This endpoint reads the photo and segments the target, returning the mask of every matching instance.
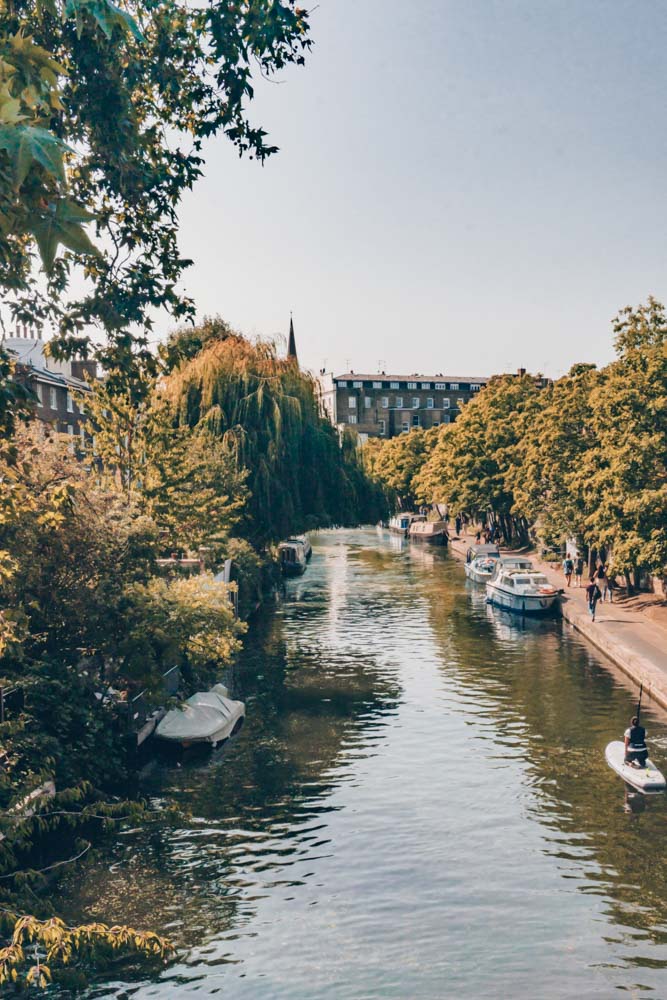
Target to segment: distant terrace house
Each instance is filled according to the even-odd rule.
[[[364,441],[369,437],[393,437],[417,427],[429,428],[452,422],[466,403],[478,393],[489,381],[488,377],[481,376],[429,375],[409,375],[365,374],[350,372],[337,375],[321,372],[318,380],[323,408],[332,424],[340,428],[352,425]]]
[[[77,360],[59,362],[47,357],[44,352],[44,344],[39,331],[26,327],[21,327],[10,337],[4,337],[0,342],[3,348],[13,356],[16,363],[15,379],[28,386],[37,397],[35,413],[38,418],[58,432],[71,437],[71,452],[82,450],[87,437],[85,406],[77,396],[91,392],[84,376],[96,377],[96,362]]]

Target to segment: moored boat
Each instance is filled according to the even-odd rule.
[[[304,546],[301,541],[293,539],[285,542],[281,542],[279,546],[279,555],[281,570],[284,576],[294,576],[303,574],[307,567],[307,558]]]
[[[407,537],[411,524],[415,522],[422,522],[426,520],[425,515],[413,513],[403,513],[395,515],[389,520],[388,526],[389,532]]]
[[[173,745],[179,745],[184,748],[199,744],[217,745],[235,734],[242,726],[245,716],[245,703],[229,698],[228,690],[221,684],[216,684],[210,691],[196,693],[186,700],[183,705],[168,712],[156,727],[155,734],[157,738]]]
[[[651,760],[647,759],[644,767],[638,767],[625,762],[625,746],[623,741],[612,741],[606,746],[605,757],[608,764],[627,784],[644,793],[656,793],[664,791],[667,786],[664,776],[655,766]]]
[[[468,548],[466,555],[466,562],[467,564],[473,561],[474,559],[484,557],[496,559],[500,559],[500,552],[496,544],[490,543],[473,545]]]
[[[488,556],[480,556],[463,565],[467,577],[477,583],[486,583],[492,578],[495,572],[497,560]]]
[[[546,576],[542,573],[533,569],[500,566],[490,581],[486,583],[487,600],[501,608],[524,615],[545,615],[555,610],[559,595],[558,590],[550,584]]]
[[[410,526],[408,530],[408,538],[412,541],[438,545],[443,545],[447,544],[448,538],[447,526],[445,521],[414,521]]]
[[[312,555],[312,546],[307,534],[291,536],[287,541],[287,543],[297,543],[302,545],[304,549],[304,553],[307,561],[309,561]]]

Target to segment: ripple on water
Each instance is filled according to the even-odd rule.
[[[164,764],[147,772],[144,789],[158,811],[174,800],[186,814],[117,836],[63,886],[62,905],[68,916],[130,921],[170,933],[179,950],[170,968],[151,976],[127,962],[88,996],[161,998],[222,994],[238,1000],[343,1000],[463,997],[567,997],[607,999],[620,990],[635,996],[667,997],[667,875],[662,864],[667,835],[664,799],[636,803],[606,767],[602,748],[626,726],[633,700],[580,638],[558,621],[520,622],[491,608],[448,553],[417,551],[373,531],[318,534],[307,575],[287,585],[285,601],[257,617],[233,679],[234,691],[249,704],[245,731],[225,751],[175,769]],[[647,712],[655,756],[667,753],[667,728]]]

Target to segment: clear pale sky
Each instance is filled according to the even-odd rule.
[[[261,84],[252,114],[281,150],[263,166],[239,158],[221,138],[208,145],[206,175],[183,203],[181,244],[185,255],[196,259],[183,284],[196,301],[200,315],[218,313],[247,334],[286,333],[292,309],[301,361],[310,368],[384,370],[488,374],[521,366],[558,376],[576,361],[607,362],[613,356],[610,321],[621,306],[667,295],[665,248],[667,237],[667,7],[655,0],[322,0],[311,16],[315,45],[304,68],[286,73],[280,84]]]

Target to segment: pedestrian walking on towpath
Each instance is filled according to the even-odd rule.
[[[589,612],[593,622],[595,621],[596,607],[598,602],[601,598],[601,593],[597,583],[595,575],[592,575],[586,590]]]
[[[461,516],[459,513],[456,517],[455,522],[456,532],[457,536],[460,536],[461,532],[462,524]]]
[[[571,586],[573,571],[574,573],[574,564],[572,558],[568,555],[563,562],[562,566],[565,577],[567,582],[567,586],[570,587]]]
[[[598,567],[596,575],[598,585],[601,590],[601,600],[604,602],[608,594],[610,603],[612,602],[612,594],[609,580],[604,562]]]
[[[579,555],[575,560],[575,586],[582,587],[582,579],[585,565],[585,561],[583,557]]]

